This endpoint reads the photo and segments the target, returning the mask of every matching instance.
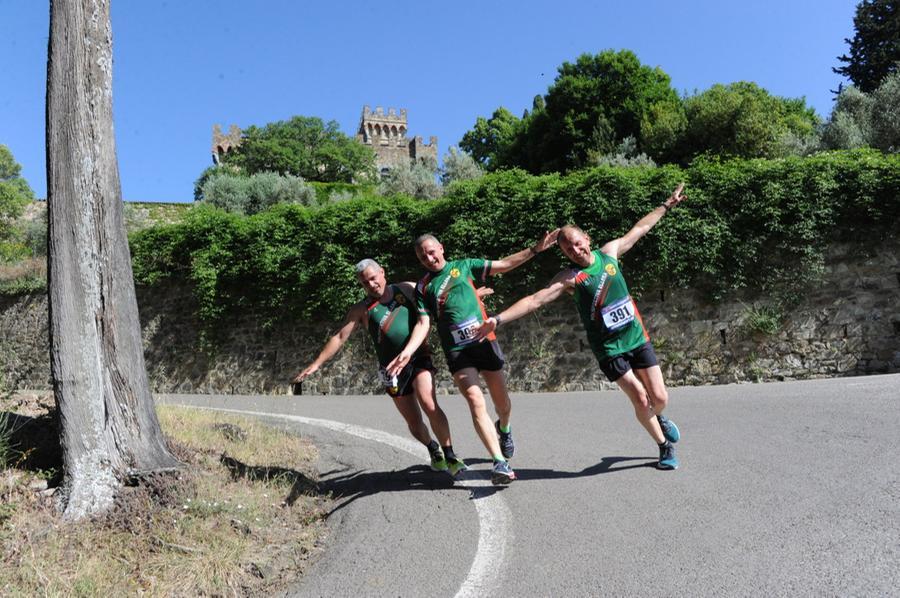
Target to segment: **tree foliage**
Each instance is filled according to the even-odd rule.
[[[446,187],[457,181],[470,180],[477,179],[484,175],[484,171],[469,153],[460,151],[455,147],[451,146],[448,151],[444,156],[440,176],[442,185]]]
[[[459,145],[460,149],[468,152],[475,161],[487,169],[492,170],[510,166],[509,150],[514,143],[522,128],[522,120],[515,116],[505,108],[499,107],[492,115],[490,119],[478,117],[472,130],[465,133]]]
[[[21,175],[21,165],[16,162],[11,151],[6,145],[0,144],[0,261],[17,258],[21,248],[17,240],[20,234],[16,227],[15,222],[22,212],[25,206],[34,199],[34,194],[28,183]]]
[[[788,292],[820,272],[826,246],[833,241],[863,241],[870,245],[897,233],[900,220],[900,157],[864,150],[776,160],[696,160],[688,169],[672,165],[655,168],[594,167],[566,175],[552,174],[534,176],[517,169],[488,174],[480,179],[455,183],[440,200],[424,202],[405,197],[362,196],[322,208],[286,205],[246,218],[202,205],[182,224],[141,231],[131,238],[137,278],[145,285],[184,275],[195,289],[202,316],[211,321],[250,306],[272,321],[316,315],[337,319],[360,294],[351,266],[364,255],[384,264],[396,279],[414,279],[422,273],[412,250],[413,238],[424,232],[436,233],[451,257],[476,256],[496,258],[524,248],[547,229],[570,221],[580,224],[597,242],[621,236],[681,181],[686,181],[690,199],[664,220],[628,254],[629,280],[636,289],[689,286],[716,296],[734,289],[749,288],[763,293]],[[495,280],[499,304],[539,287],[565,263],[558,252],[549,252],[512,276]]]
[[[852,86],[843,89],[837,98],[830,118],[823,128],[822,135],[822,145],[829,149],[850,149],[868,146],[892,153],[900,152],[900,70],[887,76],[872,93],[867,94]]]
[[[862,91],[867,93],[875,90],[887,75],[897,71],[900,60],[900,4],[895,0],[864,0],[857,5],[854,21],[855,33],[853,39],[844,39],[849,45],[849,53],[837,58],[846,65],[832,70],[846,77]]]
[[[587,165],[589,156],[593,153],[609,154],[628,136],[640,140],[642,123],[656,107],[676,105],[679,98],[672,87],[669,76],[658,67],[654,68],[642,64],[635,54],[628,50],[614,51],[608,50],[595,55],[583,54],[573,63],[564,62],[559,68],[558,76],[547,91],[545,112],[546,124],[534,132],[541,136],[531,141],[540,145],[539,159],[542,171],[565,171]],[[541,118],[541,112],[534,114],[534,118]]]
[[[752,82],[739,82],[726,85],[716,84],[708,90],[685,99],[686,127],[676,147],[682,161],[688,161],[698,155],[705,153],[719,156],[752,158],[767,157],[780,157],[788,154],[783,142],[785,135],[792,134],[802,138],[813,136],[819,120],[812,108],[807,107],[804,99],[788,99],[775,96]]]
[[[282,175],[270,172],[262,172],[247,176],[226,172],[219,172],[212,175],[205,181],[202,191],[202,201],[237,214],[252,214],[265,210],[278,203],[297,203],[305,205],[312,205],[316,203],[316,190],[310,185],[304,182],[302,178],[288,174]]]
[[[379,193],[384,196],[401,195],[419,199],[430,200],[440,197],[443,193],[443,189],[437,181],[438,169],[436,161],[432,159],[421,159],[414,162],[406,163],[390,168],[383,177],[378,188]]]
[[[622,164],[636,160],[642,163],[686,163],[702,153],[727,157],[777,157],[809,154],[817,147],[818,116],[803,100],[777,97],[753,83],[743,82],[714,86],[708,90],[683,99],[672,89],[668,75],[658,67],[654,68],[642,64],[633,52],[607,50],[596,55],[582,54],[574,63],[564,62],[545,96],[536,96],[531,110],[519,120],[503,107],[496,110],[490,119],[478,118],[473,129],[465,134],[459,145],[490,171],[519,167],[533,173],[567,172],[600,163]]]
[[[326,123],[317,117],[294,116],[290,120],[273,122],[262,127],[250,126],[245,131],[240,145],[222,156],[223,163],[238,167],[247,175],[265,172],[272,172],[297,176],[309,181],[332,182],[349,182],[371,178],[374,172],[375,156],[371,150],[342,133],[337,122],[333,121]]]

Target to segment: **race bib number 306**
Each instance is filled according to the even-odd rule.
[[[631,297],[627,296],[601,309],[601,313],[605,326],[610,330],[616,330],[621,328],[633,321],[635,317],[635,307]]]
[[[475,335],[479,325],[478,319],[472,318],[461,323],[452,325],[449,328],[454,344],[458,346],[470,344],[475,341]]]

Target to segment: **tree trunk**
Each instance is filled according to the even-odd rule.
[[[47,94],[46,135],[49,230],[48,239],[51,369],[60,425],[64,464],[62,504],[68,520],[99,513],[110,507],[125,478],[136,473],[178,467],[161,433],[147,379],[130,256],[124,222],[112,119],[112,47],[109,0],[51,0]]]

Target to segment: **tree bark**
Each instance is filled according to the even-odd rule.
[[[66,519],[77,519],[109,509],[124,478],[138,473],[180,466],[168,450],[157,420],[146,372],[130,255],[125,230],[112,118],[112,38],[108,0],[51,0],[46,119],[46,140],[49,226],[48,241],[51,366],[55,398],[59,414],[64,466],[62,504]]]

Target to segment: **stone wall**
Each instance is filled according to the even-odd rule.
[[[734,297],[713,305],[693,292],[683,290],[647,292],[637,300],[670,385],[703,384],[792,379],[900,371],[900,242],[893,240],[867,258],[857,256],[852,246],[832,247],[822,283],[807,291],[804,302],[782,318],[779,330],[771,335],[754,330],[751,309],[761,303],[749,297]],[[264,330],[249,313],[219,330],[215,348],[204,352],[190,294],[178,288],[138,289],[148,369],[154,392],[285,393],[291,376],[315,357],[322,343],[337,329],[338,323],[305,322]],[[540,312],[500,327],[499,339],[509,361],[510,388],[519,391],[588,390],[608,386],[588,348],[570,300],[561,299]],[[0,300],[0,373],[10,387],[39,389],[48,387],[47,306],[43,295]],[[375,359],[367,333],[358,330],[337,358],[304,384],[303,393],[380,393],[374,367]],[[435,351],[439,392],[452,392],[451,382],[439,350]]]

